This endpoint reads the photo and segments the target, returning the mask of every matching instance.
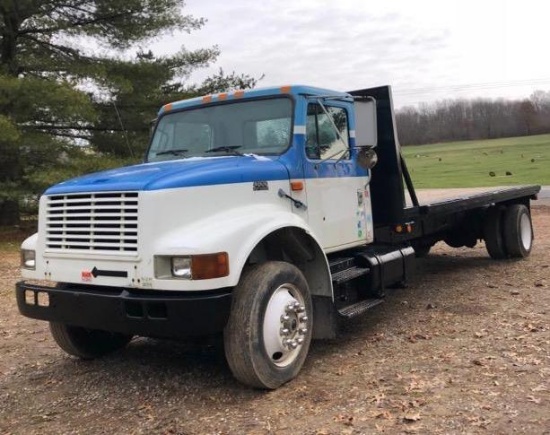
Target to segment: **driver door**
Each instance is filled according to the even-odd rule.
[[[350,147],[349,114],[345,103],[320,104],[316,102],[309,102],[307,108],[306,137],[304,167],[307,195],[309,224],[325,249],[332,250],[363,244],[372,239],[372,220],[370,220],[370,199],[366,185],[368,180],[364,171],[358,168],[354,159],[355,154]]]

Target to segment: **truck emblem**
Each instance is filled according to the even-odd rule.
[[[253,191],[258,191],[269,190],[269,186],[267,181],[254,181],[253,184]]]

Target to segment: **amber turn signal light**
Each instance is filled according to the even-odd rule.
[[[195,280],[210,279],[224,277],[229,275],[229,261],[227,252],[220,252],[220,253],[200,255],[195,255],[191,256],[191,263],[192,279]]]

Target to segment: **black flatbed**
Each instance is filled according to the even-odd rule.
[[[376,100],[376,117],[378,137],[376,151],[379,161],[372,170],[372,178],[369,185],[373,208],[374,242],[378,244],[392,244],[396,245],[410,243],[418,245],[430,246],[442,239],[454,246],[473,246],[475,241],[483,238],[483,225],[487,209],[495,205],[504,207],[513,204],[523,204],[529,208],[531,199],[535,199],[542,186],[534,185],[509,187],[439,190],[438,196],[427,195],[422,191],[416,192],[398,141],[391,91],[389,85],[380,87],[358,90],[349,92],[356,98],[370,98]]]
[[[542,186],[537,185],[528,185],[522,186],[492,188],[486,188],[464,189],[465,193],[461,195],[442,198],[437,198],[445,195],[446,188],[437,191],[436,198],[425,195],[423,191],[418,192],[419,206],[410,205],[405,208],[405,218],[408,219],[434,214],[441,215],[475,209],[501,203],[505,204],[509,201],[516,202],[523,199],[535,199]]]

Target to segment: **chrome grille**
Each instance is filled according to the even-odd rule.
[[[63,251],[104,251],[133,254],[137,253],[138,234],[138,192],[103,192],[101,193],[56,195],[49,196],[47,200],[46,223],[47,231],[46,246],[47,250]]]

